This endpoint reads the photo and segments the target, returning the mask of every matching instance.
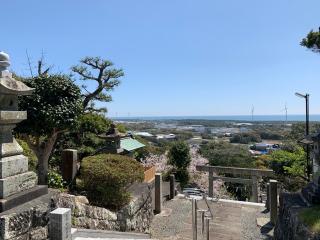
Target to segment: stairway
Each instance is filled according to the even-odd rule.
[[[150,239],[150,237],[148,234],[138,233],[125,232],[107,231],[100,230],[82,229],[72,229],[72,239],[75,240],[95,240],[93,239],[100,240],[132,240],[139,239],[141,240]]]

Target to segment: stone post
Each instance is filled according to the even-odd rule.
[[[193,236],[193,240],[197,240],[197,200],[193,198],[192,201],[192,228]]]
[[[253,175],[252,178],[252,201],[254,202],[258,202],[258,181],[257,176]]]
[[[270,191],[269,189],[270,201],[270,222],[275,225],[277,220],[278,203],[277,188],[277,181],[275,180],[270,180],[270,186],[269,184]]]
[[[170,177],[170,199],[173,199],[175,196],[175,178],[174,174],[171,174]]]
[[[162,178],[161,173],[156,173],[155,176],[155,213],[157,214],[161,213],[162,209]]]
[[[71,149],[66,149],[62,151],[61,159],[62,157],[62,164],[61,168],[62,174],[63,179],[67,182],[68,186],[70,184],[74,185],[74,180],[77,173],[77,163],[78,157],[77,150]]]
[[[267,195],[266,202],[265,206],[267,210],[270,210],[270,183],[267,183],[266,186],[266,193]]]
[[[70,240],[72,239],[71,232],[71,209],[67,208],[57,208],[49,214],[49,235],[50,239],[59,240]]]
[[[213,198],[213,171],[211,170],[209,170],[209,180],[208,178],[209,183],[208,196],[211,198]]]

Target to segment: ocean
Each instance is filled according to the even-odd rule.
[[[284,115],[254,115],[252,120],[252,115],[220,115],[218,116],[140,116],[120,117],[116,117],[118,118],[111,117],[112,119],[117,120],[143,120],[147,121],[148,120],[152,121],[159,120],[157,121],[166,120],[184,120],[188,119],[195,120],[219,120],[224,121],[222,120],[229,121],[268,121],[266,122],[273,121],[284,121],[286,120]],[[306,118],[305,115],[300,114],[302,115],[288,115],[287,117],[287,122],[305,121]],[[320,115],[316,114],[312,114],[311,116],[310,114],[310,121],[320,121]]]

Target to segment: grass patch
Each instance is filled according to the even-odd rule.
[[[308,226],[312,232],[320,233],[320,205],[318,205],[313,207],[304,209],[299,212],[299,216],[300,220]]]

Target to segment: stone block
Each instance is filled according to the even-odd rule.
[[[22,148],[14,138],[13,137],[13,141],[11,142],[0,143],[0,157],[4,157],[9,156],[18,155],[23,153],[23,149]]]
[[[14,155],[16,156],[12,156],[0,158],[0,179],[1,179],[18,174],[23,173],[28,171],[28,158],[23,155]]]
[[[30,171],[25,173],[20,174],[2,179],[0,179],[0,198],[5,198],[10,196],[16,193],[24,191],[29,189],[33,187],[37,184],[37,177],[36,173]]]
[[[0,124],[13,124],[18,123],[26,119],[27,119],[27,112],[25,111],[0,111]]]
[[[51,212],[49,218],[49,235],[50,239],[61,240],[70,240],[72,239],[71,232],[71,209],[67,208],[57,208],[57,209]]]

